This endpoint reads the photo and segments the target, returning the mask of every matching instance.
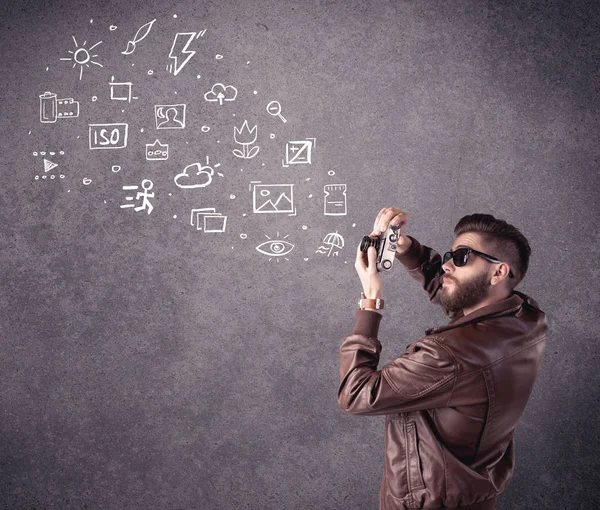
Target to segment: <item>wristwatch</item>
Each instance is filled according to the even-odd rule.
[[[361,292],[361,298],[358,303],[359,309],[363,310],[366,308],[371,308],[379,310],[384,308],[384,300],[381,298],[372,299],[366,298],[365,292]]]

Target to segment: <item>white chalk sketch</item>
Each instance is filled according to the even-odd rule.
[[[203,36],[206,31],[205,30],[200,32],[195,32],[177,33],[174,39],[169,56],[169,58],[173,60],[173,63],[167,65],[167,71],[171,73],[176,77],[183,68],[193,56],[197,52],[194,50],[188,50],[188,47],[193,40]]]
[[[134,208],[134,211],[138,212],[147,208],[147,213],[150,214],[153,209],[153,207],[149,199],[154,197],[154,192],[150,193],[149,192],[153,187],[153,182],[147,178],[141,181],[141,187],[144,191],[138,191],[135,196],[126,196],[124,200],[130,201],[142,199],[142,203],[138,206],[134,203],[129,203],[120,205],[120,208]],[[140,186],[134,185],[124,185],[122,190],[138,190]]]
[[[37,157],[38,155],[40,156],[44,156],[48,155],[53,156],[57,154],[61,155],[61,156],[65,154],[65,152],[61,150],[59,151],[33,151],[32,155]]]
[[[324,215],[339,216],[347,214],[347,207],[346,192],[347,188],[346,184],[328,184],[324,186]]]
[[[155,113],[156,129],[185,129],[186,104],[174,104],[172,105],[155,105]]]
[[[323,240],[323,245],[318,248],[315,253],[324,254],[328,257],[333,255],[334,256],[338,256],[340,251],[344,246],[344,238],[336,231],[335,233],[331,233],[327,234]]]
[[[285,161],[282,159],[282,166],[287,167],[293,164],[311,164],[312,160],[312,148],[316,146],[316,138],[309,138],[305,140],[289,141],[286,145],[286,154]]]
[[[48,172],[59,166],[58,164],[51,161],[45,158],[44,159],[43,161],[44,165],[44,172]]]
[[[101,149],[117,149],[127,147],[128,129],[128,124],[124,123],[110,123],[108,124],[89,124],[89,146],[90,150]]]
[[[110,100],[124,101],[131,102],[132,96],[132,82],[114,82],[114,76],[111,76],[111,81],[109,82],[110,90]],[[138,99],[137,97],[133,97],[133,99]]]
[[[205,233],[221,233],[225,232],[226,226],[227,216],[224,216],[220,213],[216,213],[216,208],[200,208],[191,210],[191,225],[194,225],[194,219],[195,221],[197,230],[204,230]],[[202,217],[202,227],[200,226]]]
[[[284,241],[277,239],[272,240],[270,237],[265,234],[265,236],[269,241],[264,242],[254,248],[259,252],[270,257],[277,257],[277,262],[279,262],[279,257],[283,257],[287,260],[290,260],[284,256],[288,254],[294,249],[294,244],[287,241]],[[277,232],[277,236],[279,239],[279,232]],[[289,236],[287,235],[282,239],[285,239]],[[269,262],[271,259],[269,257]]]
[[[257,140],[257,128],[256,124],[251,130],[249,127],[248,122],[246,119],[240,128],[234,127],[234,141],[242,146],[242,150],[238,149],[232,150],[233,154],[239,158],[250,159],[256,156],[259,151],[259,146],[249,147]]]
[[[270,115],[279,117],[285,124],[287,121],[281,114],[281,104],[277,101],[272,101],[267,105],[266,109],[267,111]]]
[[[50,180],[55,180],[57,176],[54,174],[47,176],[48,175],[42,174],[44,175],[35,175],[34,179],[37,180],[48,180],[48,176],[49,177]],[[60,179],[64,179],[65,177],[65,175],[64,174],[60,174],[59,177]]]
[[[221,83],[216,83],[211,89],[211,90],[205,93],[204,96],[205,100],[211,102],[218,102],[222,106],[224,101],[234,101],[237,96],[237,89],[233,86],[226,86]]]
[[[93,58],[97,57],[97,54],[91,54],[92,50],[97,46],[103,42],[101,40],[89,48],[85,48],[87,41],[85,41],[80,48],[74,36],[72,36],[75,44],[75,51],[69,51],[72,55],[72,57],[62,58],[60,60],[74,61],[73,68],[75,68],[78,64],[80,67],[80,74],[79,79],[82,80],[83,67],[85,66],[89,68],[89,64],[93,64],[98,66],[103,67],[100,63],[93,60]]]
[[[32,155],[36,157],[41,156],[43,160],[43,165],[44,171],[40,174],[36,174],[34,177],[35,180],[55,180],[58,176],[61,180],[65,178],[65,175],[61,173],[59,175],[53,171],[60,166],[59,164],[54,161],[56,156],[62,156],[66,153],[62,150],[58,151],[47,151],[33,151]],[[46,156],[52,157],[52,160],[46,158]]]
[[[130,55],[135,51],[137,43],[138,43],[146,37],[150,31],[154,22],[157,20],[155,19],[140,27],[137,31],[135,35],[132,40],[128,41],[126,50],[120,53],[126,55]],[[112,25],[109,29],[113,30]]]
[[[146,144],[146,160],[152,161],[163,160],[167,160],[169,156],[169,148],[168,144],[161,144],[157,138],[153,144]]]
[[[206,161],[207,165],[203,166],[199,163],[193,163],[185,167],[182,173],[176,175],[174,179],[176,185],[181,188],[186,189],[205,187],[211,184],[214,173],[213,168],[209,164],[209,157],[207,156]]]
[[[40,100],[40,121],[43,123],[55,123],[58,119],[79,117],[79,102],[74,100],[73,98],[64,98],[58,99],[56,94],[47,91],[42,95],[39,96]]]
[[[261,184],[255,181],[251,181],[251,186],[253,189],[253,213],[290,213],[295,214],[293,202],[293,184]]]

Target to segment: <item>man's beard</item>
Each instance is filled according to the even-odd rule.
[[[488,275],[484,273],[469,280],[460,282],[453,278],[449,287],[444,286],[437,292],[440,292],[440,302],[442,306],[450,312],[454,313],[466,308],[470,308],[478,304],[488,296],[490,284],[488,280]]]

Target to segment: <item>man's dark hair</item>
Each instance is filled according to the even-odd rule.
[[[497,219],[492,215],[476,213],[464,216],[459,220],[454,229],[454,234],[458,236],[467,232],[472,232],[480,235],[484,244],[484,252],[508,264],[515,277],[507,279],[511,292],[524,277],[528,268],[531,249],[528,240],[517,228],[503,220]]]

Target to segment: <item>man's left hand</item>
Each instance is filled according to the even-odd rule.
[[[383,284],[381,276],[377,270],[376,265],[377,251],[375,247],[371,246],[368,249],[367,254],[364,254],[360,249],[360,244],[358,245],[355,267],[362,284],[364,293],[368,299],[375,299],[383,297]]]

